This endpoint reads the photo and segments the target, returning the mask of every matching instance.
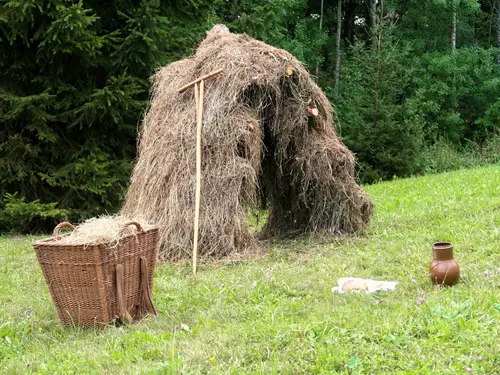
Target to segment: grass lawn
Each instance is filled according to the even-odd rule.
[[[32,239],[23,237],[0,237],[0,374],[373,374],[500,374],[500,166],[490,167],[388,182],[365,187],[375,201],[375,215],[370,232],[356,239],[275,242],[265,259],[234,264],[217,263],[201,265],[196,282],[191,276],[190,264],[174,266],[164,265],[157,268],[153,296],[160,317],[130,326],[100,330],[64,329],[58,324],[56,312],[30,244]],[[432,259],[432,242],[449,241],[454,244],[456,258],[462,270],[462,282],[451,288],[433,287],[428,277],[428,267]],[[354,276],[400,281],[396,291],[374,295],[356,294],[335,294],[330,291],[339,277]],[[423,295],[426,301],[417,304]]]

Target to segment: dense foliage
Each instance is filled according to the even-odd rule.
[[[290,51],[306,64],[311,72],[318,75],[318,84],[327,92],[336,108],[339,131],[347,145],[356,153],[360,164],[360,178],[366,182],[447,168],[451,165],[438,159],[465,152],[482,160],[498,160],[497,140],[500,123],[500,0],[342,0],[332,1],[310,0],[143,0],[125,1],[5,0],[0,3],[0,230],[43,230],[62,218],[77,221],[103,212],[116,210],[122,199],[135,154],[136,130],[148,100],[148,78],[155,68],[190,54],[211,24],[223,22],[234,31],[243,32]]]
[[[1,2],[0,9],[0,208],[0,228],[23,230],[43,228],[53,220],[66,216],[75,221],[106,211],[113,211],[119,205],[128,179],[135,150],[137,124],[144,110],[148,96],[148,78],[155,68],[190,53],[205,28],[196,21],[211,11],[211,3],[191,0],[162,3],[157,0],[98,2],[100,1],[21,0]]]

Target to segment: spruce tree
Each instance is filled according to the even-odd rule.
[[[191,52],[205,27],[199,20],[205,20],[213,5],[208,1],[188,0],[162,3],[158,0],[124,1],[7,0],[0,4],[0,231],[13,230],[45,230],[56,221],[65,218],[77,222],[90,216],[114,211],[118,208],[128,181],[132,160],[135,156],[136,132],[148,98],[148,78],[156,68]]]
[[[371,182],[396,176],[406,176],[419,171],[418,159],[422,143],[421,125],[417,122],[408,122],[404,103],[411,84],[412,68],[408,46],[395,40],[388,29],[384,29],[384,35],[381,34],[383,25],[379,23],[378,28],[377,46],[367,45],[362,43],[354,44],[343,64],[341,90],[336,103],[342,137],[347,146],[356,154],[360,167],[360,177],[365,182]]]

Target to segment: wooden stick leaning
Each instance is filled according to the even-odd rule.
[[[194,84],[195,92],[196,114],[196,122],[198,126],[199,107],[200,106],[199,101],[199,87],[198,83],[196,83]]]
[[[193,252],[193,274],[196,275],[198,242],[199,222],[199,217],[201,194],[201,167],[202,145],[203,114],[204,88],[204,80],[200,80],[199,89],[197,83],[195,83],[195,89],[197,121],[196,155],[196,184],[195,207],[194,231]]]
[[[199,225],[199,217],[201,194],[201,173],[202,139],[203,117],[204,84],[205,80],[213,77],[224,70],[221,68],[203,76],[185,85],[177,90],[180,94],[192,86],[195,88],[196,110],[197,129],[196,146],[196,185],[195,208],[194,232],[193,249],[193,274],[196,275],[198,241]]]
[[[223,71],[222,67],[221,69],[218,69],[199,78],[185,85],[179,89],[178,90],[179,93],[181,93],[188,89],[190,87],[196,84],[196,83],[200,83],[200,82],[208,79],[222,72]]]

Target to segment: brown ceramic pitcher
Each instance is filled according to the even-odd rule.
[[[457,283],[460,277],[460,272],[459,267],[453,256],[453,247],[451,243],[447,242],[438,242],[433,244],[433,260],[430,266],[429,274],[432,281],[435,284],[451,286]]]

